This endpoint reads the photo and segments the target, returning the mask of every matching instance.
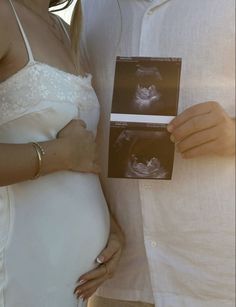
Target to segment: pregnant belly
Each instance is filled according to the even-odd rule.
[[[26,182],[12,186],[14,201],[14,216],[12,233],[7,251],[7,269],[12,288],[15,292],[23,293],[29,289],[35,293],[34,298],[40,293],[46,293],[50,290],[65,293],[65,287],[72,294],[75,283],[79,276],[95,267],[95,260],[106,244],[109,232],[109,215],[98,177],[91,174],[81,174],[69,172],[61,172],[46,176],[34,181]],[[19,291],[19,284],[25,288]]]

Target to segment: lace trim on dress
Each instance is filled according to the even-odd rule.
[[[67,103],[75,105],[80,109],[89,109],[98,103],[97,98],[91,85],[91,75],[87,75],[86,77],[76,76],[72,74],[64,72],[56,68],[50,66],[46,64],[34,62],[34,63],[29,64],[24,68],[1,84],[0,85],[0,125],[23,114],[33,107],[39,106],[46,101],[56,103]]]
[[[8,121],[27,113],[31,109],[37,107],[39,110],[45,102],[60,103],[66,103],[73,104],[81,110],[87,110],[99,104],[98,103],[96,95],[91,85],[91,75],[82,76],[72,74],[46,64],[34,60],[33,54],[28,40],[16,11],[11,0],[9,0],[14,12],[29,55],[29,62],[21,69],[0,84],[0,125]],[[70,38],[61,20],[58,19],[68,38]]]

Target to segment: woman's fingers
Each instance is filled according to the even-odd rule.
[[[83,120],[79,119],[78,120],[79,124],[84,128],[86,129],[87,125],[86,124]]]
[[[96,278],[92,279],[87,281],[82,284],[80,284],[75,288],[74,293],[76,296],[78,298],[82,296],[85,297],[85,294],[91,291],[92,293],[94,288],[96,290],[106,279],[107,281],[106,273],[106,269],[103,264],[101,267],[101,273],[98,277],[96,273]]]
[[[62,152],[65,158],[65,162],[67,169],[78,172],[88,172],[98,174],[100,170],[97,157],[97,148],[93,132],[86,129],[86,124],[82,120],[78,119],[77,120],[73,120],[68,124],[58,133],[57,138],[63,140]]]
[[[74,293],[77,297],[85,300],[89,298],[103,282],[112,277],[114,274],[120,259],[124,242],[123,234],[120,229],[115,223],[113,219],[111,219],[111,230],[107,245],[99,255],[95,261],[100,264],[98,267],[84,274],[78,279],[77,284],[75,288]]]
[[[87,281],[83,283],[81,283],[75,288],[74,293],[78,299],[79,298],[88,299],[96,290],[102,283],[113,276],[115,270],[117,259],[116,260],[114,256],[108,263],[100,265],[98,270],[91,271],[87,276]]]
[[[103,266],[105,265],[99,265],[98,267],[90,271],[85,274],[84,274],[79,278],[78,283],[78,287],[83,285],[84,283],[82,282],[87,282],[94,279],[99,278],[104,275],[105,275],[106,271],[105,267]]]
[[[97,262],[101,264],[97,268],[92,270],[85,274],[84,274],[79,278],[78,283],[74,291],[75,295],[78,297],[86,299],[105,281],[108,279],[113,277],[121,255],[121,245],[116,235],[111,233],[108,242],[107,246],[101,253],[97,258]]]
[[[64,127],[58,132],[57,136],[58,138],[69,137],[75,133],[79,130],[84,129],[86,129],[86,124],[83,120],[79,119],[73,119]]]
[[[95,293],[98,288],[99,287],[100,287],[103,282],[103,281],[99,284],[98,285],[98,286],[93,287],[86,291],[82,294],[79,296],[77,296],[77,299],[82,299],[83,301],[87,300]]]
[[[110,235],[107,246],[101,253],[97,258],[97,262],[101,264],[106,262],[110,260],[113,256],[116,253],[120,250],[121,246],[120,247],[120,243],[117,239],[116,234],[110,234]]]

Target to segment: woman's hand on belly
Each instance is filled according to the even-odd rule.
[[[83,275],[79,278],[78,283],[74,291],[74,293],[77,297],[81,299],[86,300],[94,294],[99,286],[100,286],[107,280],[113,277],[119,262],[123,249],[125,243],[125,239],[122,231],[117,223],[111,215],[111,227],[109,239],[106,247],[97,258],[96,261],[100,264],[97,268]]]
[[[97,152],[96,147],[95,138],[92,132],[86,130],[86,124],[81,120],[73,120],[58,133],[57,138],[62,141],[62,150],[64,150],[66,159],[65,161],[67,169],[73,171],[84,172],[99,173],[100,169],[97,160]]]
[[[55,172],[65,170],[83,172],[98,173],[100,169],[97,162],[96,146],[95,139],[92,133],[86,129],[86,125],[80,120],[73,120],[57,134],[57,138],[52,140],[33,144],[28,139],[28,143],[15,143],[0,143],[0,186],[5,186],[35,178]],[[31,140],[34,142],[38,140]]]

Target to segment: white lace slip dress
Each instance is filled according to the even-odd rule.
[[[0,188],[0,307],[65,307],[86,306],[86,302],[78,301],[73,294],[76,281],[80,275],[96,267],[95,259],[106,244],[109,232],[109,215],[98,177],[93,174],[85,174],[66,171],[55,173],[32,180]],[[58,132],[71,120],[78,117],[85,121],[89,130],[95,133],[99,116],[99,105],[94,91],[91,85],[91,76],[82,77],[71,74],[45,64],[35,61],[27,38],[13,5],[9,0],[13,9],[29,55],[29,61],[27,65],[5,81],[0,84],[0,143],[26,143],[34,141],[46,141],[55,138]]]

